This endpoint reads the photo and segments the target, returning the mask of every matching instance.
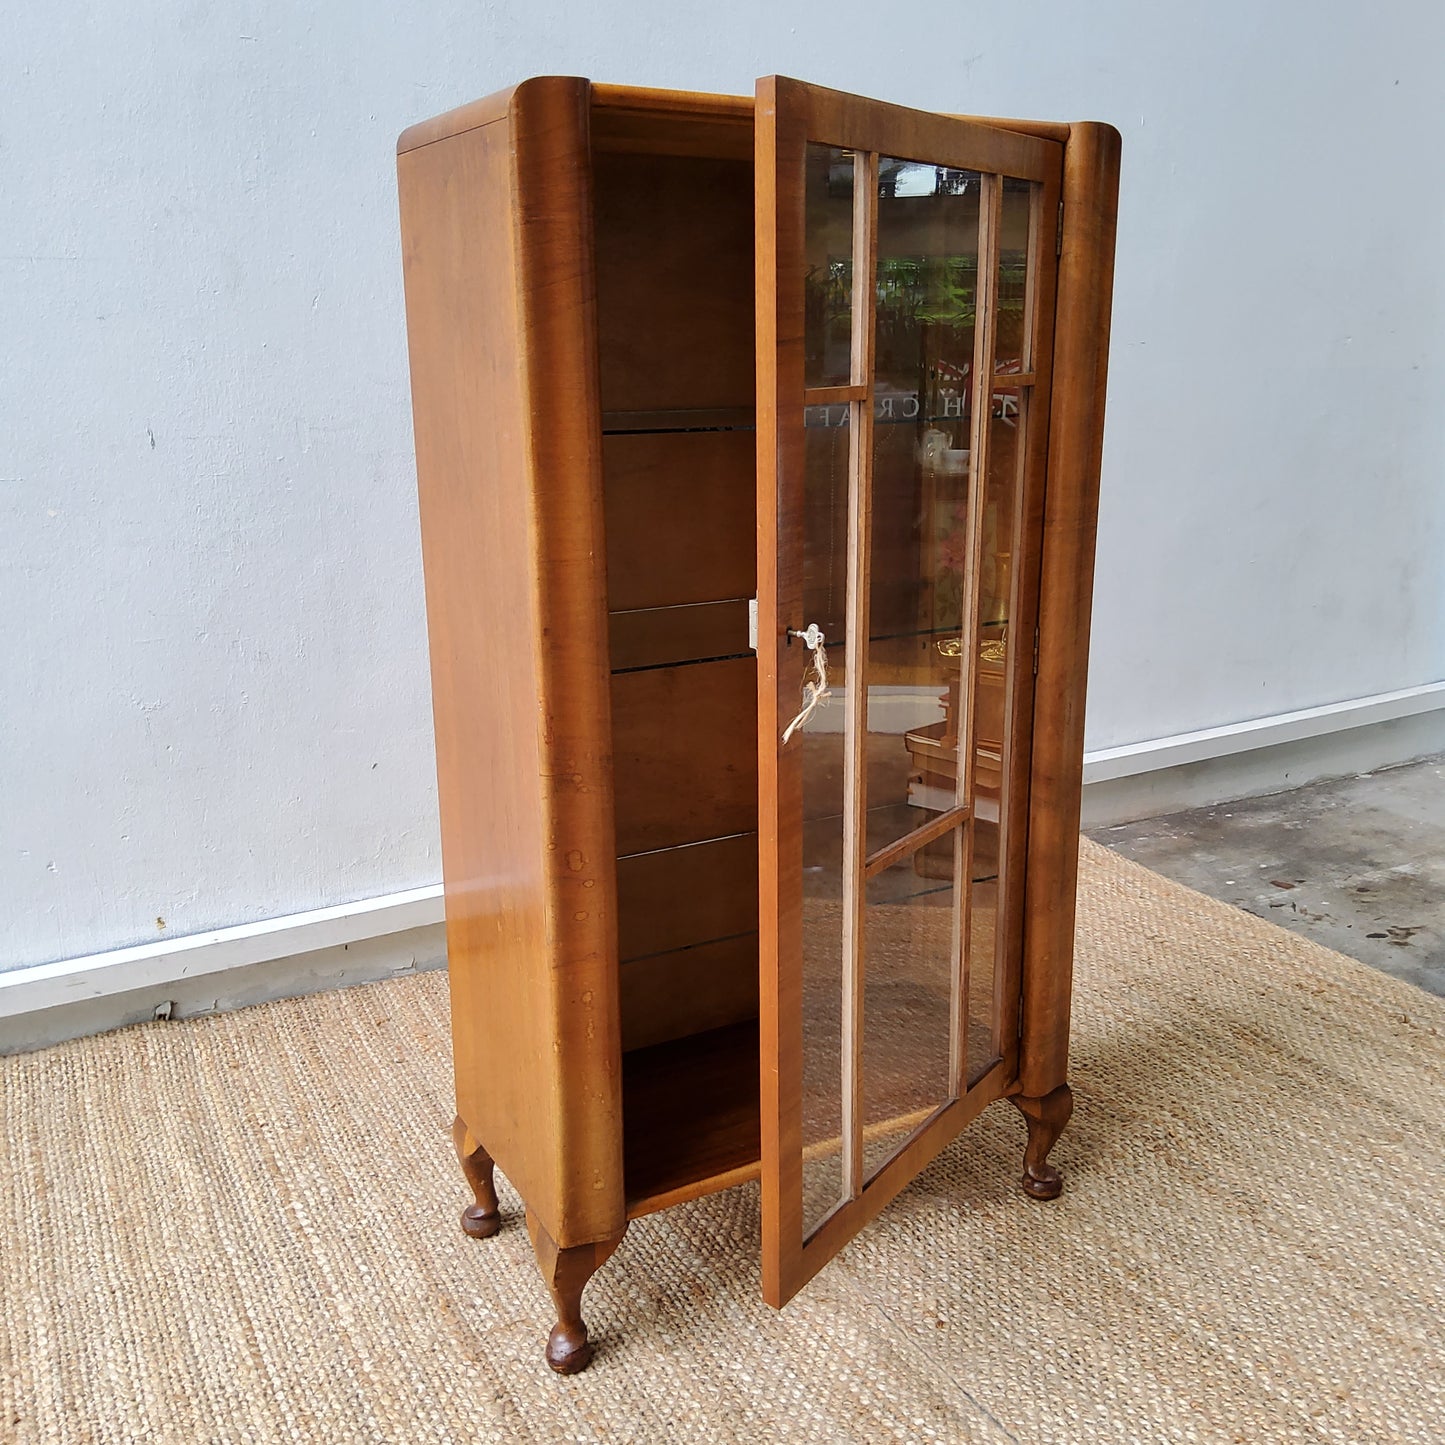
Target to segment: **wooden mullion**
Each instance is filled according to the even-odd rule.
[[[819,1272],[859,1230],[879,1214],[883,1208],[987,1106],[1008,1094],[1012,1082],[997,1064],[980,1077],[967,1095],[953,1100],[936,1110],[872,1177],[861,1197],[835,1209],[811,1232],[801,1261],[800,1288]]]
[[[982,176],[978,276],[975,303],[975,338],[967,525],[966,574],[964,578],[960,696],[969,727],[960,730],[958,772],[960,802],[972,800],[976,762],[972,735],[979,624],[979,583],[982,559],[984,494],[987,481],[994,369],[1001,178],[995,175]]]
[[[853,232],[851,369],[853,386],[863,388],[863,397],[850,402],[849,518],[845,664],[846,694],[845,718],[842,1037],[842,1168],[845,1197],[854,1199],[862,1192],[863,1146],[862,1051],[866,890],[865,864],[867,792],[867,658],[870,604],[873,410],[872,389],[874,335],[873,278],[876,262],[877,154],[869,152],[855,155]]]
[[[870,388],[864,384],[853,383],[844,385],[824,386],[806,388],[804,392],[804,406],[833,405],[865,400],[870,393]],[[855,316],[854,330],[856,335],[857,325]]]
[[[870,879],[887,868],[918,851],[964,821],[969,813],[968,805],[960,805],[939,814],[928,822],[897,839],[866,858],[865,875]]]

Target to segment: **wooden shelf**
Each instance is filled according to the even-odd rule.
[[[632,1218],[758,1177],[760,1154],[758,1024],[753,1020],[626,1053],[623,1059],[624,1174],[628,1215]]]

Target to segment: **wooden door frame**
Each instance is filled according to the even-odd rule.
[[[808,140],[874,153],[920,156],[943,164],[1050,183],[1051,206],[1065,159],[1056,138],[889,106],[775,77],[758,83],[756,110],[758,422],[760,990],[763,1290],[766,1300],[779,1307],[876,1214],[987,1104],[1018,1089],[1013,1049],[964,1093],[934,1112],[875,1179],[831,1213],[805,1243],[803,1238],[801,1092],[801,767],[779,744],[795,702],[778,681],[798,669],[788,630],[803,628],[800,578],[785,560],[802,555],[795,489],[802,474],[803,280],[800,266],[779,267],[779,257],[801,255],[803,157]],[[1032,680],[1016,682],[1027,669],[1015,664],[1011,704],[1032,696]],[[1010,775],[1026,785],[1033,773],[1027,756],[1015,759]],[[1046,515],[1046,487],[1033,500],[1027,518]],[[1014,586],[1028,590],[1027,576]],[[1017,849],[1022,864],[1026,838]]]

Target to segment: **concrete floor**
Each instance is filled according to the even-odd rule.
[[[1445,754],[1417,762],[1259,797],[1093,830],[1089,836],[1170,878],[1276,923],[1445,997]]]

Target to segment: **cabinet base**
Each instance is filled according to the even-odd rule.
[[[473,1189],[475,1202],[461,1212],[461,1228],[470,1238],[483,1239],[495,1235],[501,1226],[499,1207],[494,1181],[494,1161],[484,1148],[471,1136],[463,1120],[459,1116],[454,1120],[452,1132],[454,1145],[464,1176]]]
[[[557,1310],[558,1318],[548,1338],[545,1355],[549,1367],[558,1374],[569,1375],[585,1370],[592,1358],[593,1350],[586,1325],[580,1314],[581,1295],[590,1278],[610,1256],[621,1241],[622,1233],[592,1244],[566,1248],[559,1247],[528,1209],[527,1223],[539,1267]]]
[[[1029,1126],[1021,1188],[1032,1198],[1046,1202],[1058,1197],[1064,1187],[1060,1171],[1046,1159],[1072,1114],[1073,1102],[1071,1090],[1065,1083],[1039,1099],[1013,1095],[1013,1103],[1023,1114]]]

